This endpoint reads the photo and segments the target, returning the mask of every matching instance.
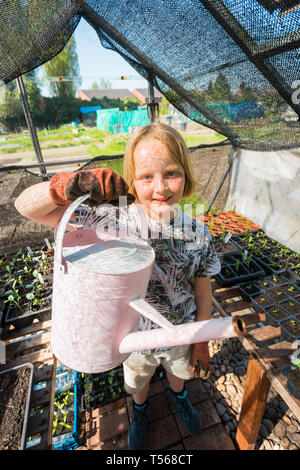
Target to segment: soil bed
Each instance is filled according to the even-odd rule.
[[[20,368],[22,369],[12,370],[0,375],[0,450],[19,450],[21,445],[22,432],[26,409],[27,394],[30,381],[31,371],[29,368]]]

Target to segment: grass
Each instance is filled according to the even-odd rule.
[[[82,126],[78,126],[77,133],[73,132],[72,126],[68,124],[55,129],[43,129],[37,133],[41,148],[46,149],[82,145],[87,145],[87,152],[92,157],[103,155],[111,155],[124,153],[125,147],[131,135],[125,134],[113,135],[108,132],[99,130],[96,128],[91,128]],[[0,152],[11,153],[34,150],[30,134],[11,134],[6,136],[9,140],[0,141]],[[224,140],[224,136],[217,133],[213,136],[185,136],[183,132],[183,136],[187,146],[194,146],[202,144],[210,144],[217,143]],[[96,144],[107,144],[101,150]],[[17,147],[11,148],[5,147],[10,144],[17,145]]]
[[[227,138],[220,134],[219,135],[216,131],[215,135],[211,136],[184,136],[184,140],[188,147],[191,146],[196,146],[202,144],[206,144],[206,145],[218,143],[226,139]]]
[[[195,217],[195,216],[204,215],[209,206],[208,204],[201,200],[199,198],[194,192],[191,196],[182,198],[179,203],[181,207],[181,208],[187,215]],[[212,207],[208,213],[212,214],[220,212],[218,211],[213,208]]]

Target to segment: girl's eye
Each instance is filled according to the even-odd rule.
[[[167,171],[167,176],[176,176],[177,175],[176,171],[169,171],[168,173]]]
[[[150,175],[147,175],[143,177],[144,180],[148,180],[149,181],[151,177]]]

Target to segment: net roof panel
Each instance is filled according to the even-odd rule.
[[[230,139],[233,144],[240,147],[262,149],[298,147],[300,143],[300,106],[295,98],[295,81],[299,78],[300,58],[300,1],[290,0],[179,0],[48,0],[0,0],[0,77],[5,83],[49,60],[62,50],[74,31],[81,17],[85,18],[96,31],[103,46],[115,50],[145,78],[154,77],[154,84],[174,106],[190,118],[216,130]]]

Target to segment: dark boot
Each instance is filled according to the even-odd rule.
[[[187,391],[184,387],[183,391],[177,394],[169,387],[168,394],[169,399],[174,405],[176,409],[179,413],[183,424],[185,429],[190,435],[194,435],[202,433],[202,425],[200,417],[198,413],[191,403],[187,397]]]
[[[133,401],[133,407],[132,411],[131,422],[128,433],[128,448],[131,450],[141,450],[145,449],[147,433],[146,434],[147,428],[147,416],[148,400],[142,406],[138,405]]]

